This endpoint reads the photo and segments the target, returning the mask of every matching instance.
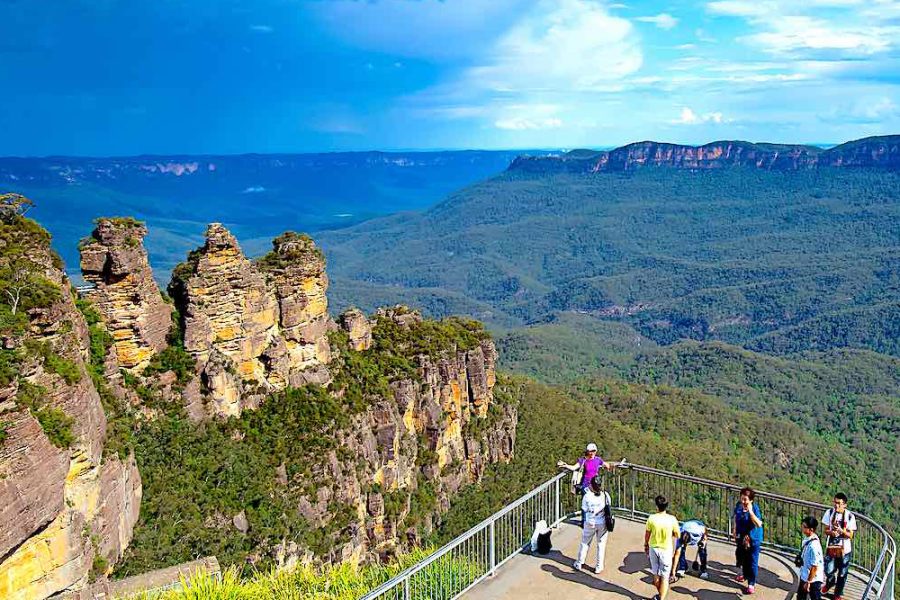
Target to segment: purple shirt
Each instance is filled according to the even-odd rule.
[[[578,459],[578,464],[584,466],[584,473],[581,482],[581,487],[586,488],[590,485],[590,481],[597,475],[600,469],[604,465],[604,461],[598,456],[593,457],[595,458],[589,459],[582,457]]]

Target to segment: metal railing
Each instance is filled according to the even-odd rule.
[[[453,600],[490,575],[521,551],[530,540],[535,524],[541,519],[554,527],[579,510],[579,498],[570,492],[567,472],[554,477],[450,542],[421,562],[407,569],[365,596],[362,600]],[[669,499],[671,512],[682,519],[695,518],[705,522],[712,537],[727,541],[733,539],[733,510],[738,500],[740,486],[683,475],[637,465],[625,465],[603,474],[615,510],[621,515],[632,518],[644,517],[654,511],[653,499],[660,493]],[[856,513],[858,529],[853,539],[852,569],[864,586],[848,587],[846,596],[869,600],[893,600],[896,574],[896,544],[885,529],[864,515]],[[813,515],[820,519],[828,506],[764,492],[756,492],[756,498],[763,515],[765,534],[763,546],[770,550],[793,558],[801,543],[800,522],[803,516]]]

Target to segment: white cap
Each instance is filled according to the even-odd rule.
[[[594,443],[589,443],[586,448],[586,451],[597,451],[597,445]]]

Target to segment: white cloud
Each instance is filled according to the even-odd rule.
[[[668,13],[661,13],[656,15],[637,17],[636,20],[641,22],[654,23],[659,29],[669,30],[677,26],[679,20]]]
[[[820,120],[831,123],[877,124],[900,116],[900,109],[894,101],[887,97],[867,97],[836,107],[820,116]]]
[[[268,25],[251,25],[250,27],[251,31],[262,33],[271,33],[274,31],[272,27]]]
[[[708,12],[717,15],[742,18],[758,31],[737,39],[773,54],[795,55],[803,53],[830,52],[837,58],[864,57],[889,50],[900,37],[900,28],[890,15],[900,6],[897,0],[808,0],[801,2],[782,0],[717,0],[706,4]],[[856,7],[854,11],[845,10],[851,7]]]
[[[523,118],[514,118],[510,119],[502,119],[495,121],[494,126],[500,129],[521,131],[526,130],[548,129],[561,127],[563,123],[561,119],[557,118],[550,118],[539,120],[534,120]]]
[[[244,189],[242,193],[261,193],[266,191],[266,188],[262,186],[251,186]]]
[[[502,36],[487,56],[483,64],[470,69],[462,79],[462,85],[502,92],[514,92],[548,90],[566,91],[585,90],[624,78],[640,68],[643,61],[641,49],[632,25],[628,20],[610,15],[604,6],[587,0],[562,0],[558,2],[541,1],[535,11],[527,14]]]
[[[682,108],[679,118],[669,121],[673,124],[684,125],[697,125],[707,123],[720,124],[724,122],[723,114],[717,111],[699,115],[690,108],[686,106]]]

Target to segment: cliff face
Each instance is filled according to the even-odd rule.
[[[211,224],[207,230],[205,245],[191,254],[175,271],[170,289],[183,318],[185,349],[196,359],[203,387],[208,393],[212,413],[219,416],[238,416],[245,407],[255,405],[264,393],[310,382],[325,382],[329,378],[324,366],[330,358],[326,334],[331,323],[327,313],[327,278],[324,271],[324,259],[310,239],[287,233],[275,241],[273,251],[256,266],[244,256],[235,238],[221,224]]]
[[[243,467],[256,470],[249,479],[268,482],[267,493],[255,497],[266,506],[242,506],[224,516],[218,507],[202,511],[199,529],[222,528],[222,535],[254,540],[244,559],[273,558],[281,563],[369,559],[405,548],[433,528],[460,487],[480,480],[488,464],[510,460],[515,445],[516,407],[507,393],[497,393],[496,349],[479,324],[460,320],[423,321],[419,314],[399,306],[369,317],[357,310],[346,311],[335,324],[327,313],[325,258],[308,237],[288,232],[274,240],[272,251],[254,263],[246,259],[233,236],[219,224],[209,226],[205,244],[177,269],[170,289],[182,319],[183,349],[176,334],[167,338],[171,315],[156,286],[141,241],[147,229],[130,219],[103,219],[81,249],[85,278],[95,284],[84,304],[77,305],[45,232],[31,222],[16,216],[18,229],[0,226],[0,268],[27,257],[40,291],[21,308],[25,317],[12,318],[5,304],[0,309],[0,421],[0,518],[11,525],[0,528],[0,597],[15,600],[43,599],[65,591],[83,590],[93,578],[108,575],[132,543],[143,495],[142,476],[130,447],[137,448],[151,498],[143,518],[173,519],[175,515],[152,512],[168,506],[164,494],[196,494],[192,485],[171,492],[166,481],[188,481],[197,475],[183,458],[184,446],[168,454],[168,443],[223,439],[255,452]],[[273,508],[293,513],[294,534],[311,531],[302,546],[274,536],[267,518]],[[301,440],[280,465],[268,455],[287,438]],[[149,535],[149,545],[171,562],[171,541]],[[285,408],[276,419],[295,423],[279,430],[267,414],[242,410]],[[222,446],[218,443],[201,467],[213,470]],[[184,414],[200,422],[190,436],[184,435]],[[148,466],[146,446],[156,446],[158,462]],[[188,505],[208,506],[203,497],[187,497]],[[149,430],[160,434],[150,438],[137,438]],[[20,236],[31,244],[22,254]]]
[[[165,348],[167,335],[171,326],[171,309],[163,300],[152,273],[142,241],[147,232],[144,224],[128,219],[101,219],[90,237],[82,241],[81,248],[81,268],[84,279],[96,287],[87,295],[98,308],[113,339],[118,365],[132,372],[139,372],[145,368],[153,355]]]
[[[854,141],[826,150],[813,146],[774,144],[757,144],[741,141],[719,141],[699,146],[691,146],[647,141],[634,143],[608,151],[599,152],[582,150],[573,151],[563,155],[538,157],[522,156],[513,161],[509,170],[536,173],[577,173],[622,172],[644,167],[665,167],[697,170],[726,168],[736,166],[769,170],[787,171],[823,167],[851,167],[900,168],[900,136],[881,136]]]
[[[0,393],[0,420],[4,434],[0,438],[0,558],[0,597],[13,600],[43,598],[64,590],[78,588],[87,581],[92,568],[115,563],[130,540],[140,505],[141,481],[132,455],[123,460],[103,454],[107,423],[102,403],[85,366],[89,353],[88,328],[71,295],[70,285],[49,245],[49,236],[34,223],[18,217],[1,225],[0,263],[25,265],[36,291],[20,315],[20,328],[4,339],[3,362],[12,369],[11,381]]]
[[[493,395],[496,382],[495,361],[496,353],[493,342],[487,339],[466,350],[454,346],[441,356],[421,355],[417,358],[417,378],[392,382],[390,396],[378,399],[367,410],[353,418],[352,424],[338,435],[338,447],[352,449],[353,458],[334,450],[313,471],[313,478],[318,484],[314,497],[301,500],[300,512],[316,526],[325,526],[332,519],[329,508],[335,502],[352,507],[354,518],[349,527],[350,536],[341,539],[331,555],[335,560],[357,560],[373,554],[381,555],[418,542],[421,536],[430,532],[450,505],[451,497],[464,486],[480,480],[487,464],[510,461],[514,451],[517,414],[515,405]],[[416,313],[387,310],[375,317],[381,325],[388,321],[414,332],[421,320]],[[297,558],[298,547],[281,548],[288,561]]]

